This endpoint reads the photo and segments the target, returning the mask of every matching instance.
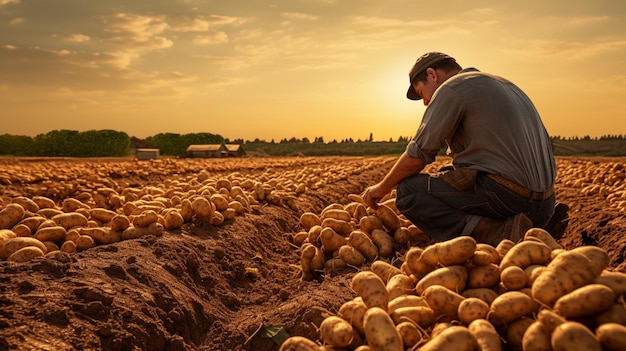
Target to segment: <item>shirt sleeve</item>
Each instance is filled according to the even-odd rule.
[[[450,139],[462,121],[463,111],[462,97],[458,92],[444,84],[437,90],[425,112],[421,123],[414,137],[407,146],[407,153],[409,156],[419,158],[427,164],[434,162],[436,156]]]

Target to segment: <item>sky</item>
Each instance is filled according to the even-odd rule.
[[[292,138],[329,141],[350,138],[383,141],[414,136],[425,109],[422,103],[406,99],[408,73],[418,56],[428,51],[442,51],[456,58],[460,65],[503,76],[521,87],[534,102],[550,135],[567,137],[626,134],[626,1],[620,0],[473,0],[451,0],[433,3],[411,0],[133,0],[0,0],[0,134],[34,136],[61,129],[81,131],[111,129],[141,138],[163,133],[212,133],[231,139],[276,141]]]

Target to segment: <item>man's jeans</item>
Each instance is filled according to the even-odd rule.
[[[544,200],[530,200],[523,197],[501,185],[490,178],[483,171],[476,174],[474,185],[460,191],[454,188],[436,175],[420,174],[407,178],[398,184],[397,189],[396,207],[414,224],[435,240],[444,241],[462,235],[470,235],[480,217],[489,217],[502,220],[520,213],[526,214],[533,222],[533,227],[544,227],[548,222],[554,211],[555,203],[555,194]]]

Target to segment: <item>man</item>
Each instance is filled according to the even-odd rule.
[[[504,238],[518,242],[530,227],[547,227],[555,210],[555,197],[553,186],[556,175],[556,168],[549,136],[534,105],[522,90],[506,79],[470,68],[462,69],[454,58],[439,52],[430,52],[418,58],[409,74],[410,82],[406,97],[412,100],[423,100],[426,109],[420,126],[404,152],[381,182],[366,189],[362,197],[370,207],[377,209],[377,202],[397,186],[396,207],[413,223],[434,239],[442,241],[462,235],[470,235],[480,242],[496,245]],[[452,166],[432,175],[420,173],[428,163],[432,163],[440,150],[446,145],[452,157]],[[560,206],[557,217],[550,223],[562,222],[568,209]]]

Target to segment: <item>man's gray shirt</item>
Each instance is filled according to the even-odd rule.
[[[467,68],[443,83],[435,92],[425,112],[417,133],[407,146],[408,156],[419,158],[427,164],[433,162],[438,152],[447,144],[450,149],[455,167],[467,167],[502,176],[534,191],[544,191],[553,185],[556,175],[556,168],[549,136],[534,105],[523,91],[511,82],[501,77],[481,72],[473,68]]]

